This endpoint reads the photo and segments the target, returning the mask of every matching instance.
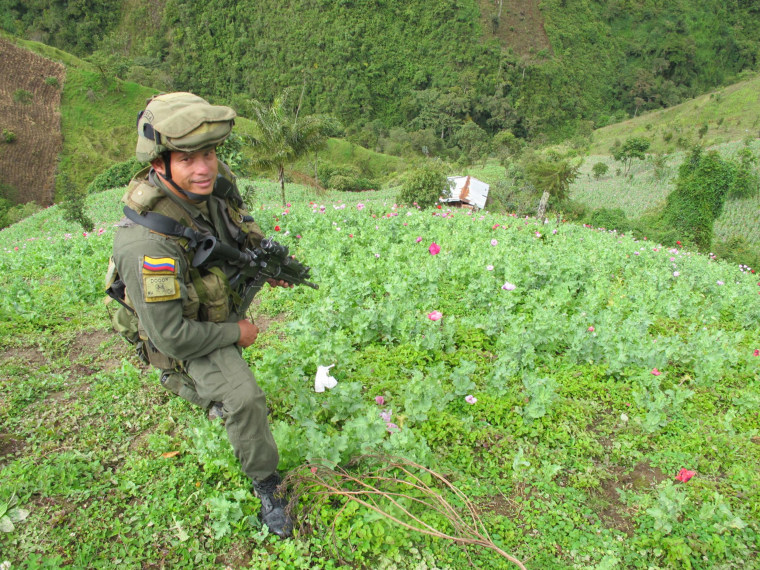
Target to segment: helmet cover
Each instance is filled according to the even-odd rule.
[[[140,162],[150,162],[166,151],[194,152],[212,146],[220,145],[230,134],[236,114],[231,107],[212,105],[202,98],[188,92],[175,92],[156,96],[148,100],[146,107],[138,116],[137,126],[138,134],[136,157]]]

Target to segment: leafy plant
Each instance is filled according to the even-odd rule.
[[[0,501],[0,532],[9,533],[14,531],[15,525],[25,520],[29,516],[29,511],[18,507],[18,498],[14,492],[6,502]]]
[[[439,203],[439,199],[450,195],[450,185],[445,171],[441,163],[428,160],[422,166],[407,173],[404,180],[401,190],[398,195],[398,202],[410,206],[415,205],[421,208],[427,208]]]

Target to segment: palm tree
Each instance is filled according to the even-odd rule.
[[[254,153],[253,166],[259,169],[276,171],[280,183],[283,206],[286,206],[285,189],[285,167],[312,151],[316,151],[326,145],[328,137],[336,131],[336,120],[330,116],[319,115],[299,116],[300,105],[293,111],[289,105],[292,89],[285,89],[282,94],[274,99],[270,106],[255,100],[250,101],[251,117],[257,131],[253,138],[253,147]]]

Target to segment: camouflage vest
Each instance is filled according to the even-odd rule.
[[[192,265],[194,251],[188,238],[180,236],[161,234],[176,241],[184,253],[186,271],[183,277],[187,291],[187,298],[183,300],[183,316],[188,319],[210,322],[225,322],[230,315],[233,302],[241,300],[231,288],[226,275],[220,267],[210,267],[202,270]],[[114,311],[110,311],[113,328],[131,343],[136,345],[141,358],[159,368],[168,369],[176,367],[176,362],[157,351],[149,340],[134,311],[128,292],[121,282],[114,261],[111,257],[106,277],[107,303],[115,299],[120,302]],[[219,168],[222,184],[218,182],[213,194],[224,200],[226,206],[223,216],[228,231],[241,247],[252,248],[257,247],[263,237],[261,230],[246,210],[235,185],[235,177],[225,165],[219,161]],[[203,232],[186,210],[157,187],[147,181],[147,167],[133,178],[122,200],[130,208],[140,214],[151,212],[161,214],[199,232]]]

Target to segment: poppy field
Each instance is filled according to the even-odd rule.
[[[299,187],[288,186],[289,205],[282,207],[274,184],[256,181],[250,210],[263,229],[309,266],[319,289],[264,289],[252,309],[262,334],[243,354],[267,394],[271,424],[294,499],[297,538],[281,542],[255,519],[258,505],[231,452],[222,427],[160,387],[156,372],[144,367],[111,328],[103,301],[103,279],[116,221],[120,218],[119,189],[90,197],[89,213],[98,225],[85,235],[50,208],[0,233],[0,562],[11,568],[73,567],[320,568],[597,568],[745,568],[759,563],[760,499],[760,276],[751,268],[595,228],[444,207],[425,210],[396,206],[391,191],[314,195]]]

